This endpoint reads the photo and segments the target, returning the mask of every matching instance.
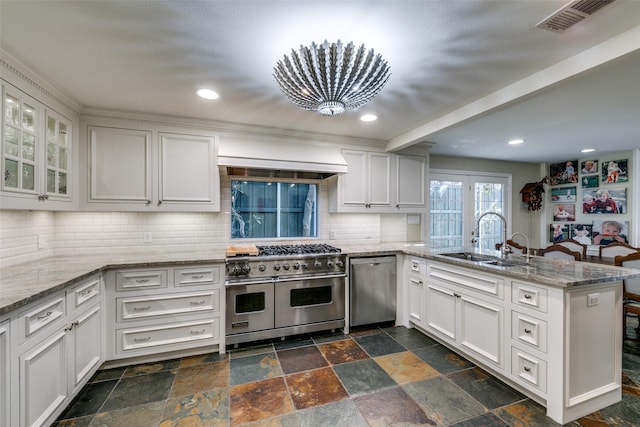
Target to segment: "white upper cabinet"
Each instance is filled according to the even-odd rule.
[[[73,125],[71,121],[9,84],[2,84],[2,184],[1,199],[3,208],[13,209],[65,210],[74,209],[71,189],[73,181],[72,162],[73,141],[72,136]]]
[[[90,210],[142,211],[220,211],[219,173],[216,163],[216,142],[213,136],[176,132],[162,132],[157,129],[127,129],[118,127],[96,126],[88,125],[87,130],[86,154],[89,166],[86,171],[86,190],[87,198],[81,205],[81,209]]]
[[[335,185],[330,186],[330,212],[381,213],[423,213],[426,206],[424,193],[426,170],[426,158],[417,156],[406,156],[386,153],[344,149],[341,153],[348,164],[348,173],[340,176],[335,180]]]

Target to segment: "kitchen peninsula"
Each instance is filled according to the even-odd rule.
[[[508,266],[482,261],[468,261],[419,244],[382,244],[369,247],[342,247],[343,253],[349,256],[398,254],[398,309],[397,324],[416,328],[473,361],[513,387],[546,406],[548,416],[563,424],[618,401],[621,397],[621,305],[621,279],[640,275],[640,271],[603,265],[533,257],[529,265],[516,257]],[[154,282],[158,271],[164,272],[167,285],[159,291],[161,297],[198,293],[198,299],[187,303],[210,305],[204,294],[206,288],[219,289],[222,284],[215,276],[215,267],[223,268],[224,252],[218,253],[185,253],[170,255],[143,254],[119,257],[55,258],[42,260],[35,269],[32,265],[18,265],[3,269],[0,278],[0,324],[3,328],[3,372],[7,374],[11,409],[17,411],[29,400],[35,413],[20,413],[20,420],[39,425],[55,419],[100,364],[115,357],[107,348],[85,361],[88,370],[81,372],[83,381],[48,395],[24,384],[19,372],[25,373],[29,364],[38,359],[34,349],[40,346],[64,351],[56,346],[66,335],[81,332],[83,318],[92,319],[91,327],[115,342],[116,324],[127,324],[127,311],[116,313],[116,299],[123,297],[127,285]],[[220,333],[198,343],[197,338],[189,345],[180,344],[183,352],[224,351],[224,299],[212,299],[219,308],[210,312],[223,323],[216,326]],[[129,342],[134,355],[141,351],[157,360],[175,356],[176,352],[163,352],[162,346],[146,345],[144,340],[155,340],[134,332]],[[187,288],[180,286],[203,273],[208,282]],[[136,315],[140,330],[151,329],[152,318]],[[189,318],[199,331],[206,311]],[[24,318],[31,318],[32,337],[25,337]],[[122,302],[134,304],[144,296],[139,289],[135,297]],[[75,308],[74,303],[93,300],[83,309]],[[29,347],[25,342],[35,337],[39,344]],[[127,341],[123,338],[124,347],[115,350],[127,353]],[[119,286],[116,272],[124,273]]]

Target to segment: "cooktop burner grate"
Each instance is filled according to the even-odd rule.
[[[289,245],[275,245],[257,246],[260,256],[288,255],[305,254],[323,254],[332,253],[334,254],[342,252],[340,249],[327,244],[293,244]]]

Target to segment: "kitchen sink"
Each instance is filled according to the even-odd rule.
[[[444,256],[474,262],[486,265],[491,265],[501,267],[511,267],[524,266],[528,265],[525,261],[509,260],[500,258],[496,256],[479,254],[471,252],[455,252],[453,253],[444,253],[440,255]]]

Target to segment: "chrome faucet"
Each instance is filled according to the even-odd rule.
[[[503,236],[502,245],[500,249],[502,258],[506,258],[509,251],[506,241],[507,239],[507,222],[504,216],[497,212],[492,211],[488,211],[480,215],[477,220],[475,233],[477,238],[472,240],[474,244],[480,237],[480,222],[483,217],[491,214],[495,215],[499,217],[503,224]]]
[[[529,264],[531,259],[529,239],[525,234],[518,232],[512,233],[511,240],[517,235],[521,236],[525,239],[526,243],[526,250],[524,256],[525,254],[527,264]]]

